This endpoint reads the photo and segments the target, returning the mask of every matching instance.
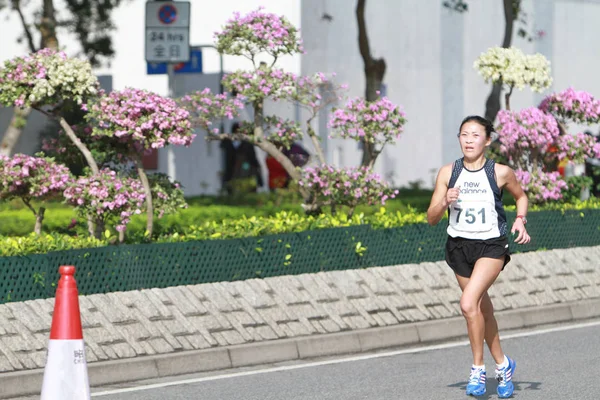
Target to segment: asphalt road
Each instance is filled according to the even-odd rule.
[[[239,369],[160,380],[140,382],[95,389],[92,399],[105,400],[170,400],[191,399],[214,400],[338,400],[367,399],[371,400],[426,399],[463,399],[471,362],[470,351],[465,342],[444,344],[431,348],[408,349],[349,357],[280,364],[250,369]],[[508,334],[503,341],[504,351],[518,362],[514,380],[516,388],[514,399],[600,399],[600,321],[592,321],[585,324],[548,328],[543,331],[531,331]],[[486,351],[488,378],[487,393],[481,399],[496,399],[496,382],[494,378],[494,362]]]

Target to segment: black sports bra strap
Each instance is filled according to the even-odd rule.
[[[461,173],[464,166],[463,163],[463,159],[461,158],[457,160],[454,163],[450,180],[448,186],[449,188],[453,188],[456,183],[457,180]]]

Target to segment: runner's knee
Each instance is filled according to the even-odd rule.
[[[468,296],[461,296],[460,304],[461,310],[464,316],[468,318],[474,317],[482,312],[478,303],[477,299],[473,299]]]

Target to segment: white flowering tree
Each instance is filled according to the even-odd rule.
[[[541,93],[552,84],[552,78],[550,72],[550,62],[541,54],[528,55],[524,54],[521,50],[515,47],[506,48],[500,47],[494,47],[489,49],[478,58],[474,63],[474,67],[484,79],[486,83],[491,82],[495,84],[503,84],[506,88],[505,101],[506,109],[510,111],[510,97],[514,89],[523,90],[526,86],[535,92]]]
[[[65,53],[49,49],[44,49],[23,57],[18,57],[5,61],[4,65],[0,70],[0,104],[6,106],[13,106],[21,108],[33,108],[58,121],[68,137],[82,154],[93,173],[97,173],[99,169],[90,151],[77,136],[70,125],[63,116],[63,111],[70,107],[79,107],[93,97],[98,96],[99,86],[97,79],[93,74],[90,63],[76,58],[68,58]]]
[[[508,91],[505,96],[506,110],[499,110],[496,129],[499,136],[499,152],[516,171],[517,178],[533,203],[561,200],[569,187],[558,171],[551,167],[564,160],[573,163],[582,163],[587,158],[600,156],[600,147],[593,139],[581,133],[574,135],[568,133],[566,125],[568,121],[591,124],[600,121],[600,101],[596,100],[588,93],[570,89],[546,97],[539,107],[532,107],[517,111],[510,110],[510,96],[514,88],[521,90],[527,87],[540,94],[552,84],[549,61],[541,54],[527,55],[517,48],[501,48],[495,47],[488,50],[475,61],[474,66],[486,81],[505,85]]]

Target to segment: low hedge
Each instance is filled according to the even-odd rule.
[[[270,207],[258,208],[247,206],[230,206],[209,205],[201,207],[196,206],[181,210],[177,215],[167,215],[160,219],[155,219],[155,231],[157,235],[183,231],[191,225],[197,225],[209,221],[220,221],[228,219],[238,219],[248,216],[266,217],[275,215],[281,208]],[[55,205],[46,211],[43,226],[43,232],[76,235],[83,235],[87,232],[85,219],[77,215],[73,208],[66,206],[59,207]],[[14,209],[0,211],[0,236],[26,236],[33,232],[35,217],[29,209]],[[128,227],[128,231],[132,233],[145,231],[146,219],[144,215],[134,215]],[[297,212],[301,212],[299,205]]]
[[[218,223],[225,220],[273,216],[282,211],[303,215],[303,211],[299,203],[292,203],[272,204],[272,202],[265,201],[262,205],[242,205],[210,204],[209,199],[195,200],[191,198],[189,208],[181,210],[177,215],[167,215],[160,219],[155,219],[154,231],[156,236],[186,231],[191,227],[214,221]],[[72,207],[59,203],[49,203],[43,224],[43,232],[76,235],[85,235],[87,231],[86,219],[79,217]],[[14,202],[12,208],[4,207],[0,212],[0,236],[26,236],[33,232],[35,221],[35,217],[29,209],[21,207],[18,202]],[[144,215],[134,215],[128,227],[128,233],[135,235],[145,232],[146,226],[146,219]],[[401,201],[390,201],[386,206],[389,212],[411,212],[415,210]],[[373,215],[379,208],[370,206],[357,207],[356,214]]]
[[[422,224],[426,222],[426,213],[418,212],[409,208],[407,212],[391,212],[385,208],[381,208],[372,214],[359,213],[350,218],[343,214],[334,215],[324,214],[317,216],[307,216],[293,212],[283,211],[272,216],[256,217],[225,218],[220,221],[212,220],[195,225],[191,224],[181,229],[161,234],[154,242],[165,243],[255,237],[277,234],[299,232],[327,228],[368,225],[375,229],[394,228],[412,224]],[[89,238],[86,234],[75,236],[57,233],[47,234],[38,237],[32,234],[21,237],[0,236],[0,256],[14,256],[63,250],[105,246],[117,243],[114,233],[107,231],[104,238],[98,240]],[[581,218],[585,217],[585,209],[600,209],[600,200],[595,199],[575,204],[555,204],[543,207],[531,206],[531,212],[553,210],[580,210]],[[128,235],[126,242],[132,244],[149,242],[140,231]],[[178,216],[173,217],[180,225],[175,223],[171,226],[183,226],[182,221],[186,216],[185,211]],[[508,206],[506,211],[514,211],[514,206]]]

